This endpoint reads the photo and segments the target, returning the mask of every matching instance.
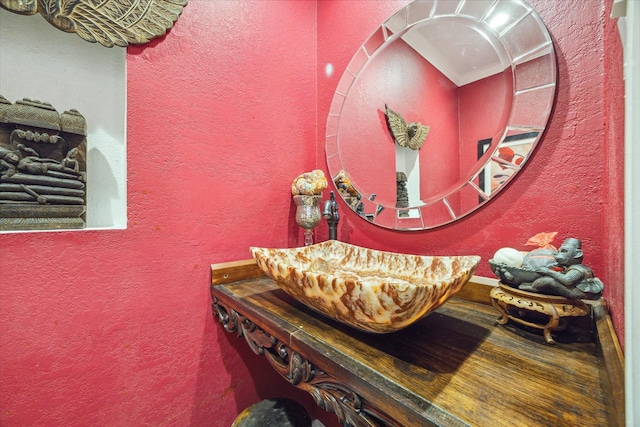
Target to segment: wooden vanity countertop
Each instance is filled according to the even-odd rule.
[[[608,335],[599,340],[583,342],[560,340],[553,345],[546,344],[542,335],[525,331],[513,325],[502,326],[495,323],[500,314],[487,302],[486,289],[493,281],[480,278],[469,283],[459,297],[451,299],[436,311],[406,329],[390,334],[374,334],[361,332],[333,321],[309,309],[286,294],[275,283],[248,263],[212,265],[212,296],[217,303],[241,314],[269,335],[276,338],[333,378],[356,392],[366,407],[374,408],[388,424],[402,426],[438,425],[443,426],[624,426],[624,404],[622,373],[623,360],[604,307],[594,309],[598,335]]]

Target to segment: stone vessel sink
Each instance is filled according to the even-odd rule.
[[[251,252],[259,267],[286,292],[310,308],[338,321],[363,331],[378,333],[389,333],[405,328],[442,305],[468,282],[479,264],[480,256],[426,256],[408,255],[372,250],[333,240],[305,247],[288,249],[280,249],[252,247]]]

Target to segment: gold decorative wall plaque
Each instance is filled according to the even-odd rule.
[[[85,227],[86,199],[86,145],[87,125],[84,117],[74,109],[59,114],[49,103],[24,99],[12,104],[0,94],[0,230],[25,230],[76,229]]]
[[[124,47],[130,44],[141,44],[149,42],[153,38],[164,35],[175,23],[188,0],[0,0],[0,7],[12,12],[24,15],[32,15],[39,13],[51,24],[62,31],[78,34],[83,40],[99,43],[107,47],[120,46]]]

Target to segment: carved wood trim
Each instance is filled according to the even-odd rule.
[[[244,337],[251,350],[256,354],[265,356],[272,367],[285,379],[295,386],[307,392],[311,395],[318,406],[335,414],[344,426],[361,427],[382,427],[388,424],[383,421],[386,417],[367,405],[358,394],[325,372],[319,369],[301,355],[293,350],[286,344],[267,333],[243,315],[214,298],[213,307],[214,315],[227,332],[237,333],[237,337]]]

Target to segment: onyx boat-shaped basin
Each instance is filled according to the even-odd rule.
[[[301,248],[281,249],[252,247],[251,252],[259,267],[286,292],[308,307],[340,322],[360,330],[376,333],[389,333],[407,327],[442,305],[468,282],[479,264],[480,256],[424,256],[400,254],[369,249],[333,240]]]

